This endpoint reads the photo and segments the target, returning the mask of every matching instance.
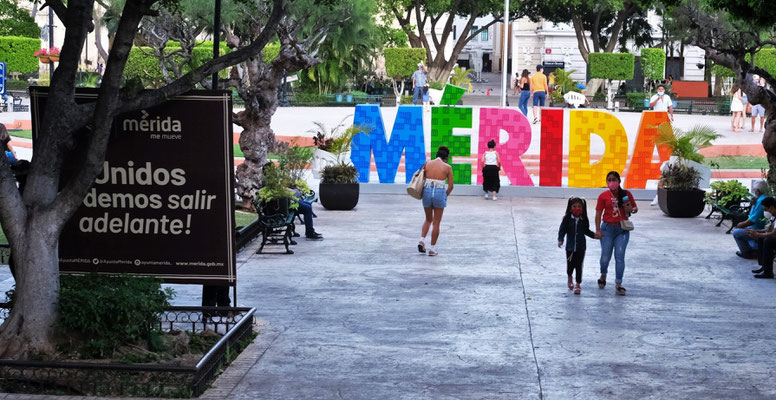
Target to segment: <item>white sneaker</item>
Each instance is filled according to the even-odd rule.
[[[492,198],[492,200],[495,200],[493,201],[497,200],[497,196],[494,194]]]
[[[431,249],[430,248],[427,252],[428,255],[431,256],[435,256],[439,253],[435,250]]]
[[[484,198],[487,199],[489,198],[489,196],[486,192],[486,194],[484,194]]]

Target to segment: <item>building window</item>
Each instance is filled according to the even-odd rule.
[[[479,28],[477,26],[473,26],[471,29],[470,35],[474,35],[475,33]],[[472,39],[472,41],[477,41],[477,37],[475,35]]]
[[[487,41],[489,40],[488,35],[489,37],[489,32],[486,28],[486,30],[483,30],[480,35],[480,40],[483,41]]]

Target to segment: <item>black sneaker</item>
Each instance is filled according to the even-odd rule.
[[[754,278],[763,279],[774,279],[774,276],[771,272],[770,274],[766,273],[763,273],[759,275],[754,275]]]
[[[321,234],[313,232],[312,234],[307,234],[306,237],[307,240],[323,240],[323,236]]]

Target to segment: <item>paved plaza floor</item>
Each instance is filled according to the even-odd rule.
[[[589,238],[581,295],[573,295],[566,287],[564,251],[557,247],[557,231],[566,200],[556,199],[503,198],[495,202],[472,196],[451,196],[443,221],[438,257],[429,257],[416,252],[422,213],[420,203],[407,195],[365,195],[353,212],[317,210],[316,228],[326,236],[323,242],[300,241],[293,255],[243,255],[238,273],[240,305],[256,306],[263,326],[258,340],[245,355],[244,375],[222,380],[205,396],[241,399],[486,399],[604,399],[774,398],[774,342],[776,281],[754,280],[750,271],[756,262],[736,258],[734,240],[710,219],[668,219],[656,208],[642,203],[627,252],[625,280],[628,296],[614,296],[614,264],[610,269],[610,281],[605,290],[597,289],[600,245]]]
[[[627,252],[624,284],[628,296],[615,297],[613,261],[606,290],[597,289],[600,246],[589,238],[581,295],[573,295],[566,287],[564,251],[557,247],[557,231],[566,200],[502,197],[496,202],[473,196],[452,196],[444,216],[438,257],[423,256],[415,249],[423,216],[420,202],[405,195],[363,195],[354,211],[326,211],[316,204],[316,229],[326,237],[323,241],[300,240],[293,255],[255,253],[256,241],[238,256],[238,303],[257,308],[259,336],[203,397],[209,399],[761,399],[774,399],[776,311],[773,306],[776,280],[754,280],[750,271],[756,262],[736,257],[734,240],[712,219],[672,219],[642,201]],[[200,287],[175,285],[179,305],[199,304]],[[0,282],[7,282],[7,270],[0,268]],[[44,397],[14,397],[0,393],[0,399]]]

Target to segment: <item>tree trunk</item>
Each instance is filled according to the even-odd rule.
[[[239,165],[236,172],[237,184],[237,192],[245,201],[255,198],[263,182],[262,168],[267,161],[267,153],[275,147],[276,138],[271,126],[271,121],[278,105],[278,92],[281,81],[269,67],[255,69],[254,75],[250,77],[253,91],[243,88],[240,94],[246,105],[246,109],[239,113],[235,119],[235,123],[244,128],[239,140],[240,147],[246,160]]]
[[[594,96],[601,88],[604,85],[605,81],[604,79],[592,79],[587,83],[587,87],[586,94],[588,96]]]
[[[54,222],[39,214],[30,217],[25,232],[33,233],[25,236],[21,254],[14,254],[16,266],[16,286],[13,309],[6,320],[0,328],[0,358],[18,359],[27,357],[31,354],[50,354],[54,352],[53,333],[53,325],[56,319],[56,310],[59,291],[59,267],[57,245],[58,234]]]
[[[721,75],[717,74],[716,73],[715,78],[713,93],[714,96],[722,96],[723,78]]]
[[[267,156],[270,148],[274,145],[275,139],[275,135],[270,126],[271,119],[275,109],[274,106],[271,113],[265,110],[258,113],[255,118],[246,118],[246,122],[241,125],[244,129],[240,136],[239,143],[240,147],[244,154],[245,158],[244,162],[237,167],[236,176],[238,181],[237,186],[237,194],[245,199],[254,199],[263,182],[262,166],[267,162]]]

